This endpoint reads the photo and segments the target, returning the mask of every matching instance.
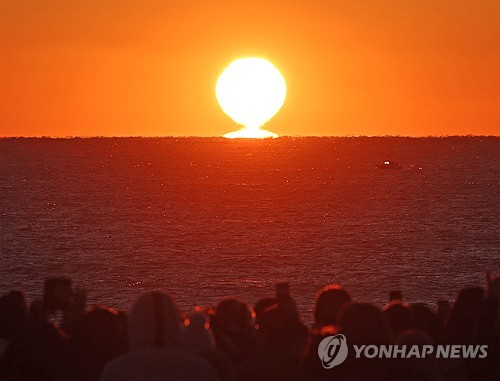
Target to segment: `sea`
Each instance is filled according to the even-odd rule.
[[[305,320],[310,322],[316,294],[326,285],[340,283],[356,301],[385,305],[390,290],[401,290],[407,302],[423,302],[434,308],[438,300],[453,301],[461,287],[485,285],[485,272],[500,273],[500,186],[500,137],[405,138],[401,137],[282,137],[275,139],[172,138],[0,138],[0,293],[22,289],[30,301],[41,297],[44,280],[50,276],[70,276],[74,287],[87,289],[90,304],[98,303],[127,311],[140,294],[153,289],[171,293],[182,311],[189,311],[195,306],[211,306],[228,297],[237,297],[252,306],[259,299],[274,295],[276,282],[287,282]],[[375,166],[387,160],[397,161],[402,169],[379,169]]]

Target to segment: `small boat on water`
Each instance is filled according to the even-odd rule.
[[[402,168],[397,162],[388,160],[375,166],[379,169],[402,169]]]

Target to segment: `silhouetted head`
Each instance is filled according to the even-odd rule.
[[[107,340],[111,342],[123,337],[126,331],[126,327],[123,325],[127,322],[123,320],[123,314],[121,314],[117,311],[111,308],[107,308],[96,304],[86,315],[89,326],[93,334],[97,340]]]
[[[478,333],[479,327],[483,313],[484,305],[484,290],[480,287],[470,287],[461,290],[453,307],[450,313],[446,329],[448,338],[452,344],[465,344],[474,343]]]
[[[496,277],[495,279],[491,280],[489,280],[488,285],[488,298],[495,300],[498,305],[500,305],[500,277]]]
[[[370,304],[358,303],[348,303],[341,310],[339,318],[339,323],[341,327],[341,331],[346,335],[349,344],[387,344],[391,341],[388,332],[387,325],[381,311],[376,307]]]
[[[217,307],[213,322],[212,321],[214,329],[220,329],[228,333],[235,333],[247,330],[251,327],[252,315],[247,305],[243,302],[236,299],[227,299],[220,302]]]
[[[0,297],[0,337],[10,339],[22,333],[25,328],[27,320],[27,305],[23,294],[18,291],[13,291]]]
[[[396,300],[403,300],[403,296],[401,291],[397,290],[391,290],[389,294],[389,302]]]
[[[322,289],[317,299],[314,314],[315,323],[320,326],[331,325],[337,323],[339,313],[343,305],[351,301],[350,295],[339,285],[331,285]]]
[[[90,379],[97,379],[105,364],[112,358],[127,351],[126,331],[125,324],[120,313],[113,309],[98,305],[92,307],[77,323],[73,328],[73,333],[74,345],[79,348],[83,367],[87,370]]]
[[[281,308],[276,304],[275,304],[262,311],[261,313],[258,325],[258,332],[263,338],[269,342],[281,344],[293,343],[303,334],[307,331],[305,327],[299,319],[298,319],[296,314],[290,313],[285,309]]]
[[[179,345],[180,324],[178,310],[172,299],[167,295],[161,292],[153,291],[142,295],[136,302],[133,307],[128,320],[128,331],[129,347],[132,351],[136,350],[169,347],[174,347]]]
[[[259,320],[261,316],[261,315],[267,308],[277,304],[277,302],[276,298],[263,298],[265,299],[261,299],[255,304],[254,308],[255,318],[255,324],[259,324]]]
[[[383,314],[388,324],[391,333],[394,338],[402,331],[410,329],[414,327],[413,317],[408,307],[398,299],[396,299],[384,308]]]
[[[444,326],[442,322],[439,318],[428,306],[423,303],[418,303],[410,306],[410,311],[412,314],[415,328],[429,335],[432,339],[435,344],[442,344],[444,341]]]
[[[216,312],[212,319],[211,324],[217,348],[226,353],[235,361],[240,361],[249,356],[253,349],[254,343],[254,327],[252,323],[252,315],[248,307],[245,303],[235,299],[227,299],[220,302],[217,307]]]
[[[207,322],[207,318],[206,314],[200,311],[195,311],[197,312],[192,313],[189,318],[189,323],[188,327],[192,330],[199,332],[205,330],[205,326]]]
[[[415,303],[409,307],[412,314],[415,327],[419,329],[427,327],[432,324],[436,319],[436,315],[426,304],[422,303]]]

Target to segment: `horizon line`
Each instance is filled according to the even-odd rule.
[[[410,139],[433,138],[500,138],[500,135],[480,135],[469,134],[465,135],[420,135],[416,136],[408,135],[281,135],[275,138],[242,138],[228,139],[222,136],[218,136],[214,135],[210,136],[188,135],[160,135],[156,136],[126,135],[91,135],[87,136],[83,135],[65,136],[36,135],[32,136],[15,135],[9,136],[0,136],[0,140],[13,139],[46,139],[59,140],[82,139],[125,139],[129,138],[142,139],[159,139],[164,138],[187,139],[191,138],[202,139],[206,139],[243,140],[273,140],[283,138],[401,138]]]

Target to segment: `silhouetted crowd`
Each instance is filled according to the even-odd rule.
[[[486,288],[474,287],[461,289],[453,305],[441,300],[434,309],[423,303],[407,304],[399,291],[390,292],[388,304],[381,309],[372,304],[353,301],[348,292],[339,285],[327,286],[318,293],[314,310],[314,324],[310,328],[303,323],[287,284],[278,284],[275,295],[257,302],[253,309],[239,299],[225,299],[215,307],[199,308],[181,315],[171,297],[162,292],[152,291],[141,296],[128,314],[98,305],[87,308],[85,291],[73,288],[68,278],[51,278],[45,281],[43,299],[32,302],[29,308],[22,292],[14,291],[0,297],[0,380],[99,380],[248,381],[382,380],[386,381],[401,380],[411,381],[500,380],[500,278],[489,280]],[[443,345],[472,346],[487,346],[487,356],[443,358],[435,355],[422,357],[390,358],[367,356],[357,357],[352,349],[355,345],[381,346],[390,344],[422,347]],[[318,348],[323,339],[342,333],[349,347],[349,353],[344,362],[327,370]],[[326,355],[330,360],[338,355],[338,347],[329,347]]]

